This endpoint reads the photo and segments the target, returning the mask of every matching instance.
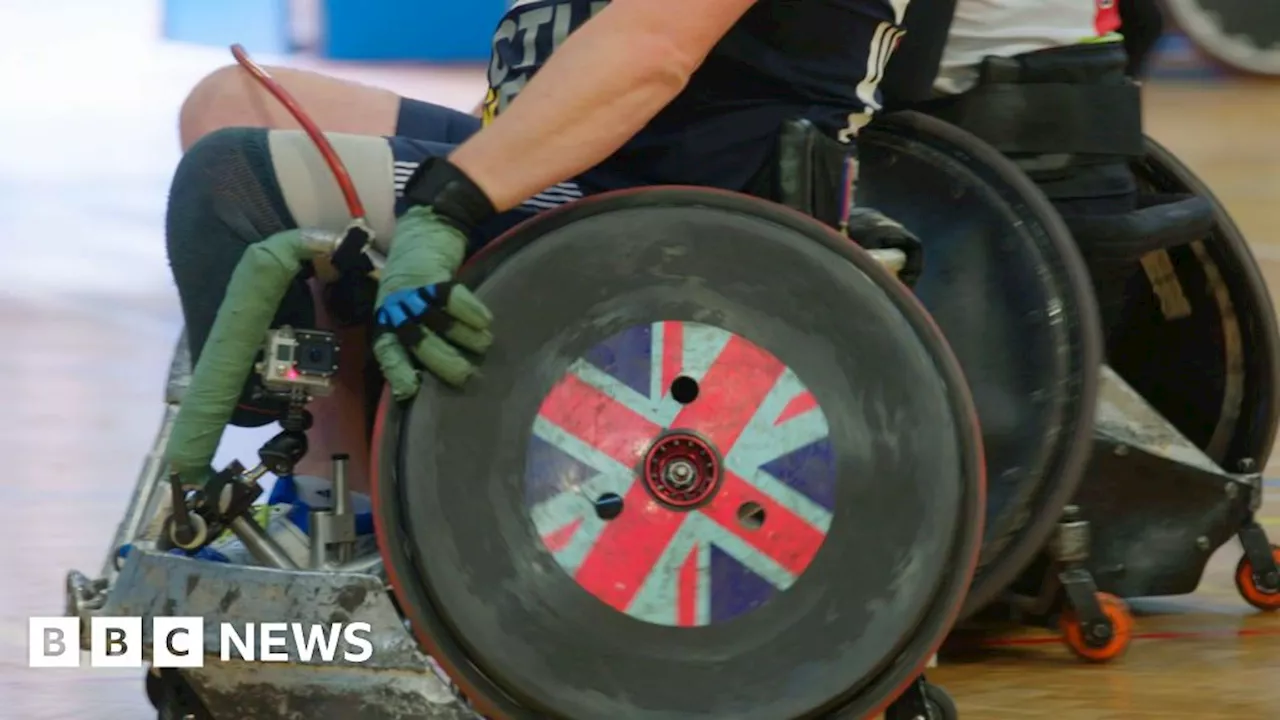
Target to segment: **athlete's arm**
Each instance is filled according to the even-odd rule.
[[[468,139],[449,159],[484,189],[498,211],[509,209],[547,187],[569,179],[608,158],[679,94],[714,46],[757,0],[615,0],[566,39],[508,108],[492,124]]]

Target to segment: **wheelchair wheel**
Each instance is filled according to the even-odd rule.
[[[1059,622],[1063,635],[1063,641],[1071,652],[1081,659],[1093,663],[1108,663],[1120,657],[1127,651],[1132,637],[1134,620],[1126,603],[1121,599],[1106,593],[1097,593],[1097,600],[1105,622],[1086,630],[1078,616],[1071,611],[1064,612]]]
[[[928,716],[928,720],[958,720],[959,712],[954,700],[946,690],[936,685],[926,684],[924,689],[926,698]]]
[[[525,223],[459,275],[494,312],[498,339],[479,381],[459,392],[430,382],[403,407],[385,400],[378,419],[374,501],[380,544],[395,593],[420,642],[482,714],[501,718],[718,717],[767,720],[835,712],[857,718],[878,713],[919,675],[955,619],[966,590],[980,538],[984,485],[981,441],[965,381],[943,338],[906,288],[855,245],[804,216],[753,198],[705,190],[666,188],[596,197]]]
[[[983,543],[977,570],[961,617],[965,619],[998,599],[1041,550],[1056,527],[1063,507],[1077,491],[1090,452],[1103,342],[1088,270],[1063,220],[1038,187],[1015,164],[985,142],[946,122],[913,111],[881,116],[859,135],[860,176],[857,201],[886,213],[919,236],[924,247],[924,271],[913,289],[947,338],[967,377],[982,425],[989,482]]]
[[[1237,589],[1243,599],[1256,609],[1266,612],[1274,612],[1280,609],[1280,593],[1266,590],[1262,586],[1247,555],[1239,560],[1234,577]],[[1280,563],[1280,546],[1272,546],[1272,553],[1278,563]]]
[[[1265,469],[1280,425],[1280,336],[1270,292],[1245,237],[1211,190],[1168,150],[1148,137],[1146,157],[1134,167],[1140,181],[1153,192],[1196,195],[1210,200],[1215,209],[1216,229],[1200,242],[1153,254],[1143,264],[1161,268],[1158,272],[1148,267],[1133,280],[1124,325],[1117,334],[1123,339],[1111,353],[1111,365],[1139,394],[1228,473]],[[1181,302],[1168,302],[1170,291],[1181,297]]]

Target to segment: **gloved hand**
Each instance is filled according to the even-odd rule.
[[[405,186],[405,195],[412,206],[399,220],[380,280],[375,315],[378,333],[372,348],[396,400],[413,397],[421,383],[410,358],[410,353],[429,371],[452,386],[463,385],[477,369],[457,348],[483,354],[492,345],[491,313],[467,288],[452,281],[464,258],[471,229],[495,213],[493,206],[482,190],[446,159],[436,158],[423,162]]]

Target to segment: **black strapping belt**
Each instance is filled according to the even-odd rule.
[[[928,102],[923,110],[972,133],[1006,154],[1080,154],[1141,157],[1144,153],[1140,92],[1134,84],[1081,84],[1047,83],[1023,84],[991,83],[980,85],[961,95]]]

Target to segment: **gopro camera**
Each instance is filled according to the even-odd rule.
[[[339,345],[335,335],[329,331],[299,330],[287,326],[270,331],[267,335],[262,361],[256,367],[268,392],[291,396],[296,390],[303,390],[312,396],[327,396],[332,390],[332,380],[338,369]]]

